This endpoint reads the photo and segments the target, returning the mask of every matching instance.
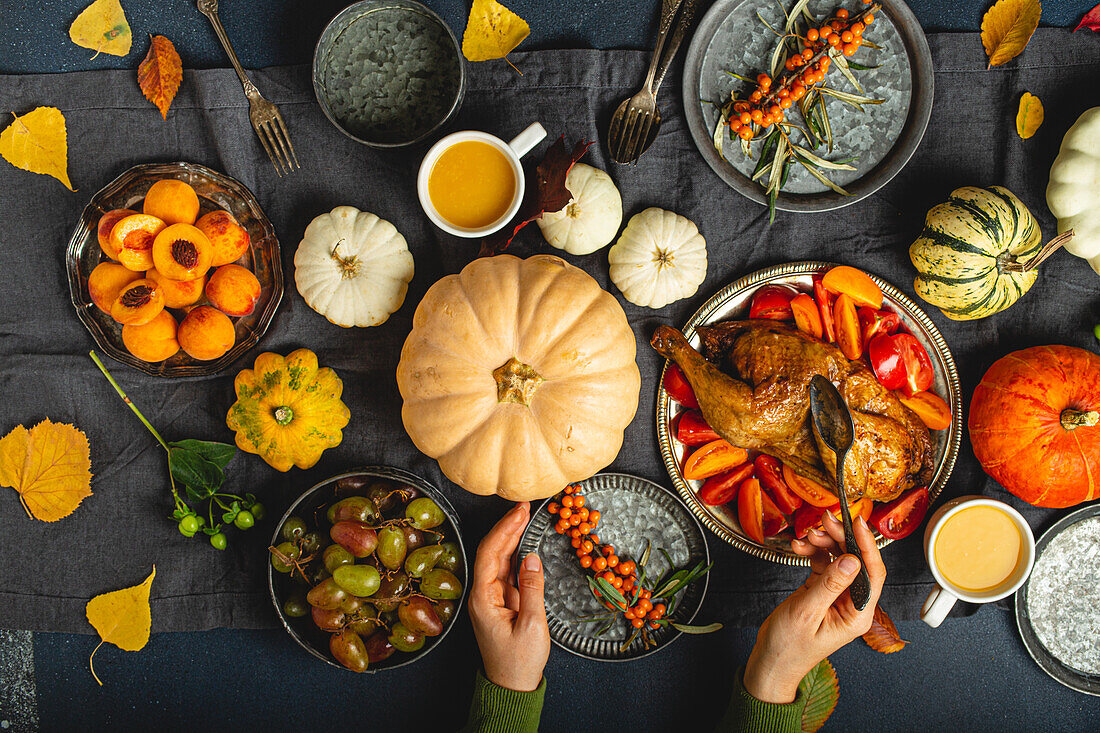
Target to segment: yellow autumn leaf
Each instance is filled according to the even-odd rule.
[[[155,564],[150,575],[139,585],[99,595],[91,599],[86,606],[86,615],[90,623],[97,631],[101,639],[89,659],[91,672],[98,683],[103,684],[95,673],[93,659],[96,652],[105,643],[109,642],[126,651],[137,651],[142,649],[149,640],[151,625],[151,614],[149,601],[151,585],[156,573]]]
[[[74,44],[96,51],[92,58],[100,52],[123,57],[129,53],[132,41],[131,30],[119,0],[96,0],[79,14],[70,27],[69,32],[70,38]]]
[[[12,113],[15,119],[0,135],[0,156],[16,167],[35,173],[49,175],[60,181],[71,191],[75,191],[70,182],[67,171],[67,143],[65,118],[59,109],[52,107],[39,107],[21,117]]]
[[[1039,0],[998,0],[987,12],[983,18],[981,29],[981,38],[989,60],[989,67],[1001,65],[1018,55],[1023,51],[1038,26],[1041,13],[1041,6]]]
[[[1026,91],[1020,99],[1018,112],[1016,118],[1016,129],[1020,139],[1027,139],[1033,136],[1044,120],[1044,109],[1040,99]]]
[[[47,419],[28,430],[20,424],[0,441],[0,486],[10,487],[20,494],[20,499],[28,515],[43,521],[53,522],[71,514],[84,499],[92,494],[89,449],[88,441],[84,434],[72,425],[54,423]]]
[[[138,83],[145,97],[156,105],[166,120],[168,110],[179,88],[182,78],[182,61],[172,42],[163,35],[151,36],[150,48],[145,58],[138,67]]]
[[[483,61],[503,58],[529,35],[530,28],[527,22],[495,0],[473,0],[467,25],[463,35],[462,48],[463,55],[471,62]]]

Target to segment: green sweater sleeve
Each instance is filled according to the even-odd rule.
[[[723,733],[801,733],[802,728],[801,724],[803,709],[805,704],[800,692],[793,702],[785,704],[765,703],[753,697],[745,688],[743,682],[744,667],[736,671],[736,687],[733,693],[729,707],[717,730]]]
[[[513,691],[499,686],[491,682],[479,671],[476,678],[474,692],[468,721],[460,733],[537,733],[546,689],[545,677],[536,690],[528,692]]]

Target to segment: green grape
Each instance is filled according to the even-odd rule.
[[[373,595],[380,587],[381,579],[378,570],[371,565],[344,565],[339,567],[334,571],[332,580],[342,589],[353,596],[366,597]]]
[[[332,544],[325,548],[322,556],[324,567],[332,574],[339,566],[354,564],[355,560],[354,556],[344,548],[337,544]]]
[[[276,546],[276,550],[284,556],[292,560],[297,560],[300,556],[300,551],[298,547],[290,542],[283,542]],[[290,572],[292,565],[285,563],[276,553],[271,553],[271,562],[272,566],[277,572],[284,573]]]
[[[402,572],[398,572],[389,578],[384,578],[381,582],[379,589],[375,595],[381,598],[388,598],[399,597],[405,594],[410,588],[410,581],[407,575]],[[390,612],[397,608],[398,601],[388,602],[377,601],[373,603],[377,609],[382,612]]]
[[[280,535],[284,540],[291,541],[301,538],[306,532],[306,525],[303,519],[296,516],[290,516],[283,525],[280,531]]]
[[[406,574],[413,578],[422,578],[428,571],[432,570],[443,553],[443,548],[439,545],[429,545],[415,550],[408,555],[405,561],[404,566]]]
[[[457,610],[457,602],[450,600],[440,600],[433,603],[436,612],[443,624],[446,625],[454,616]]]
[[[363,496],[352,496],[338,501],[329,508],[328,513],[329,521],[333,524],[343,521],[356,521],[371,524],[377,523],[381,518],[373,501]]]
[[[405,535],[401,528],[388,526],[380,529],[377,534],[378,544],[376,550],[376,554],[386,569],[395,570],[400,568],[406,557],[407,545]]]
[[[397,650],[409,653],[419,651],[423,646],[425,642],[425,637],[421,634],[416,633],[409,629],[402,623],[399,622],[393,625],[388,641]]]
[[[306,616],[310,613],[310,607],[301,594],[294,594],[287,599],[283,605],[283,610],[286,616],[293,618],[298,618]]]
[[[370,636],[376,632],[379,627],[377,622],[371,618],[360,618],[350,622],[346,627],[365,638]]]
[[[405,516],[412,521],[413,526],[420,530],[431,529],[440,525],[445,521],[445,516],[442,510],[431,498],[421,497],[410,502],[406,507]]]
[[[314,586],[308,593],[306,598],[310,605],[326,610],[337,610],[347,598],[349,594],[338,585],[333,578],[329,578]]]
[[[453,573],[447,570],[437,568],[426,573],[421,581],[421,592],[430,599],[437,600],[452,600],[460,598],[462,594],[462,584]]]
[[[321,546],[321,538],[319,534],[315,532],[311,532],[304,535],[300,541],[300,547],[303,555],[311,555],[317,552]]]
[[[462,554],[457,542],[445,542],[441,544],[443,551],[441,556],[435,566],[456,573],[461,571],[463,564]]]

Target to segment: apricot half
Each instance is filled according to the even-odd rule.
[[[125,325],[141,325],[149,322],[163,311],[165,301],[163,291],[155,281],[148,279],[139,279],[122,287],[118,296],[112,305],[111,315],[116,321]]]
[[[255,275],[248,269],[236,264],[222,265],[211,275],[206,287],[206,296],[212,305],[229,316],[245,316],[252,313],[260,296],[261,286]]]
[[[100,218],[97,227],[97,236],[98,242],[103,252],[112,260],[118,260],[118,251],[111,240],[110,236],[113,228],[122,218],[140,213],[130,209],[115,209],[106,212]]]
[[[195,227],[189,224],[174,224],[167,227],[156,236],[152,249],[153,264],[159,273],[168,279],[180,281],[190,281],[203,277],[210,267],[211,245],[206,236]]]
[[[177,281],[169,279],[161,274],[157,270],[153,269],[145,273],[146,278],[156,281],[161,287],[164,293],[166,308],[182,309],[197,303],[202,297],[207,278],[203,277],[188,281]]]
[[[210,306],[200,306],[191,310],[179,325],[177,336],[180,347],[193,358],[206,361],[216,359],[225,354],[235,344],[235,331],[233,323],[225,314]]]
[[[124,325],[122,329],[122,338],[127,350],[137,358],[147,362],[158,362],[169,358],[177,353],[179,349],[177,338],[177,321],[168,311],[161,310],[153,319],[143,325]]]
[[[179,223],[193,224],[198,216],[199,206],[198,196],[193,188],[185,182],[174,179],[163,179],[153,184],[147,193],[143,205],[143,213],[158,217],[170,225]]]
[[[219,210],[202,215],[194,225],[207,236],[213,247],[211,266],[216,267],[235,262],[250,248],[250,238],[248,233],[227,210]]]
[[[133,214],[119,220],[113,227],[109,236],[109,246],[115,250],[119,262],[128,269],[138,272],[143,272],[153,267],[152,249],[155,238],[165,227],[165,223],[158,218],[144,214]]]
[[[88,290],[93,303],[104,312],[110,314],[114,302],[118,297],[121,290],[124,286],[141,278],[141,274],[132,271],[119,264],[111,262],[102,262],[93,269],[88,278]]]

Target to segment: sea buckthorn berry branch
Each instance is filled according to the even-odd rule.
[[[646,572],[651,552],[649,544],[638,561],[619,556],[611,544],[601,542],[595,531],[601,520],[600,511],[589,507],[580,485],[572,484],[546,505],[550,514],[559,518],[554,527],[555,532],[567,536],[586,575],[592,594],[610,611],[581,619],[586,622],[602,622],[603,626],[595,635],[603,635],[614,625],[620,616],[631,625],[632,631],[620,649],[625,651],[640,637],[645,648],[657,645],[650,632],[667,625],[686,633],[708,633],[719,629],[723,626],[717,623],[704,626],[695,626],[676,622],[672,619],[678,600],[678,594],[694,581],[708,572],[711,566],[700,562],[692,568],[676,569],[666,551],[660,549],[668,564],[668,571],[655,581],[647,577]]]
[[[831,16],[819,22],[806,10],[807,0],[798,0],[788,13],[782,33],[758,15],[759,19],[780,38],[771,58],[770,73],[762,72],[751,78],[730,72],[731,76],[751,84],[752,91],[734,89],[729,100],[719,105],[720,115],[714,131],[714,146],[723,154],[726,139],[738,139],[743,155],[752,158],[751,141],[762,138],[763,142],[752,177],[755,182],[767,176],[765,187],[769,209],[769,221],[774,221],[776,199],[786,183],[792,162],[799,163],[825,186],[843,195],[849,195],[847,191],[827,178],[820,170],[856,170],[850,163],[854,157],[838,161],[827,160],[812,151],[824,146],[832,153],[834,140],[825,99],[831,96],[862,111],[865,104],[880,104],[883,100],[866,96],[852,72],[873,68],[847,60],[862,47],[880,48],[863,37],[881,6],[876,2],[856,15],[841,6]],[[825,84],[826,74],[837,68],[858,93],[835,89]],[[802,126],[791,121],[786,116],[796,105],[802,119]]]

